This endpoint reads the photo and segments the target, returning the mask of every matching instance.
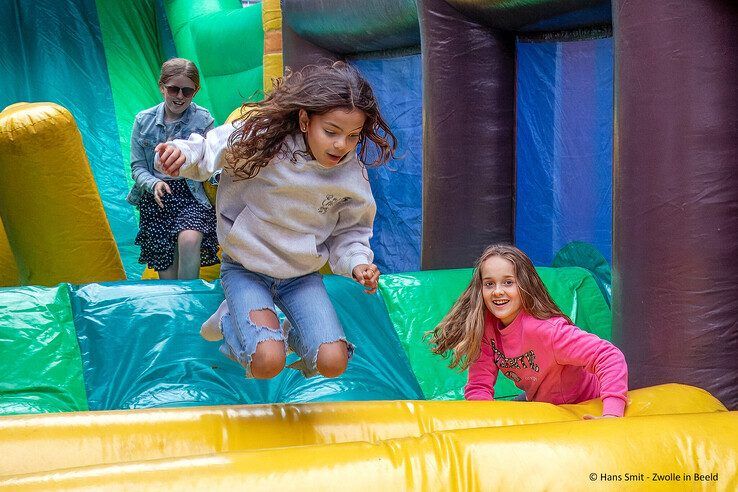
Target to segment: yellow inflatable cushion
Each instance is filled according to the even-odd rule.
[[[557,406],[543,403],[507,402],[389,401],[233,406],[57,414],[0,417],[0,476],[12,475],[79,466],[116,463],[290,446],[316,445],[357,441],[377,442],[385,439],[415,437],[432,432],[457,429],[580,420],[582,415],[601,413],[601,401],[595,400],[581,404]],[[669,384],[631,391],[626,416],[637,416],[727,411],[720,402],[703,390],[685,385]]]
[[[0,205],[3,225],[18,268],[19,282],[24,285],[55,285],[61,282],[82,283],[123,280],[125,275],[118,251],[91,171],[80,133],[73,117],[68,110],[54,103],[16,103],[4,109],[0,114]]]
[[[736,490],[738,486],[738,412],[709,413],[561,422],[432,432],[419,437],[391,439],[375,443],[355,442],[234,452],[112,465],[102,465],[0,479],[0,490],[26,491],[31,490],[176,490],[231,491],[235,490],[296,491],[313,490],[372,491],[416,490],[420,491],[533,490],[569,491],[574,490]]]

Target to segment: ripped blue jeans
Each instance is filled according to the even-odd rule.
[[[346,342],[350,359],[354,348],[347,340],[322,280],[322,275],[318,272],[295,278],[279,279],[247,270],[242,265],[224,259],[221,268],[221,282],[230,313],[220,318],[224,339],[220,351],[246,368],[246,377],[251,377],[250,364],[259,342],[266,340],[276,340],[285,342],[285,350],[292,349],[301,359],[288,367],[302,371],[306,378],[317,375],[317,358],[320,345],[341,340]],[[250,316],[252,312],[267,310],[274,312],[275,304],[281,309],[290,323],[285,322],[285,328],[276,330],[254,324]]]

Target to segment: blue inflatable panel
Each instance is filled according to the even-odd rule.
[[[517,123],[516,244],[528,254],[536,265],[551,265],[555,254],[573,240],[592,244],[610,263],[612,256],[612,130],[613,126],[612,73],[612,38],[572,42],[540,43],[518,42]]]
[[[381,167],[368,170],[369,178],[377,206],[377,213],[374,230],[375,235],[370,244],[376,256],[375,262],[383,273],[391,273],[420,270],[422,199],[422,91],[421,60],[419,54],[385,59],[362,59],[352,60],[352,64],[358,68],[371,84],[378,99],[384,117],[398,140],[398,158]]]
[[[321,401],[422,399],[422,393],[379,295],[367,295],[358,283],[342,277],[328,276],[324,282],[350,341],[356,345],[356,351],[345,374],[335,380],[317,376],[306,380],[298,370],[286,369],[277,377],[269,381],[245,379],[243,368],[219,353],[219,342],[207,342],[199,336],[200,325],[218,306],[223,298],[220,284],[201,281],[179,282],[151,281],[90,284],[74,288],[71,294],[72,310],[82,356],[85,383],[90,410],[98,410],[203,405]]]

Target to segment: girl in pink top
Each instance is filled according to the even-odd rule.
[[[470,368],[464,397],[468,400],[493,400],[494,385],[500,371],[524,391],[527,400],[557,404],[577,403],[599,397],[603,403],[602,417],[618,417],[623,415],[627,400],[627,366],[622,352],[609,342],[578,328],[556,306],[527,255],[513,245],[494,245],[487,248],[478,261],[470,284],[443,320],[430,334],[434,353],[441,355],[452,352],[451,367]]]

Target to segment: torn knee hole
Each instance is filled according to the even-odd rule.
[[[249,321],[254,325],[258,327],[263,327],[273,331],[279,331],[279,321],[275,311],[269,308],[253,309],[249,313]]]

